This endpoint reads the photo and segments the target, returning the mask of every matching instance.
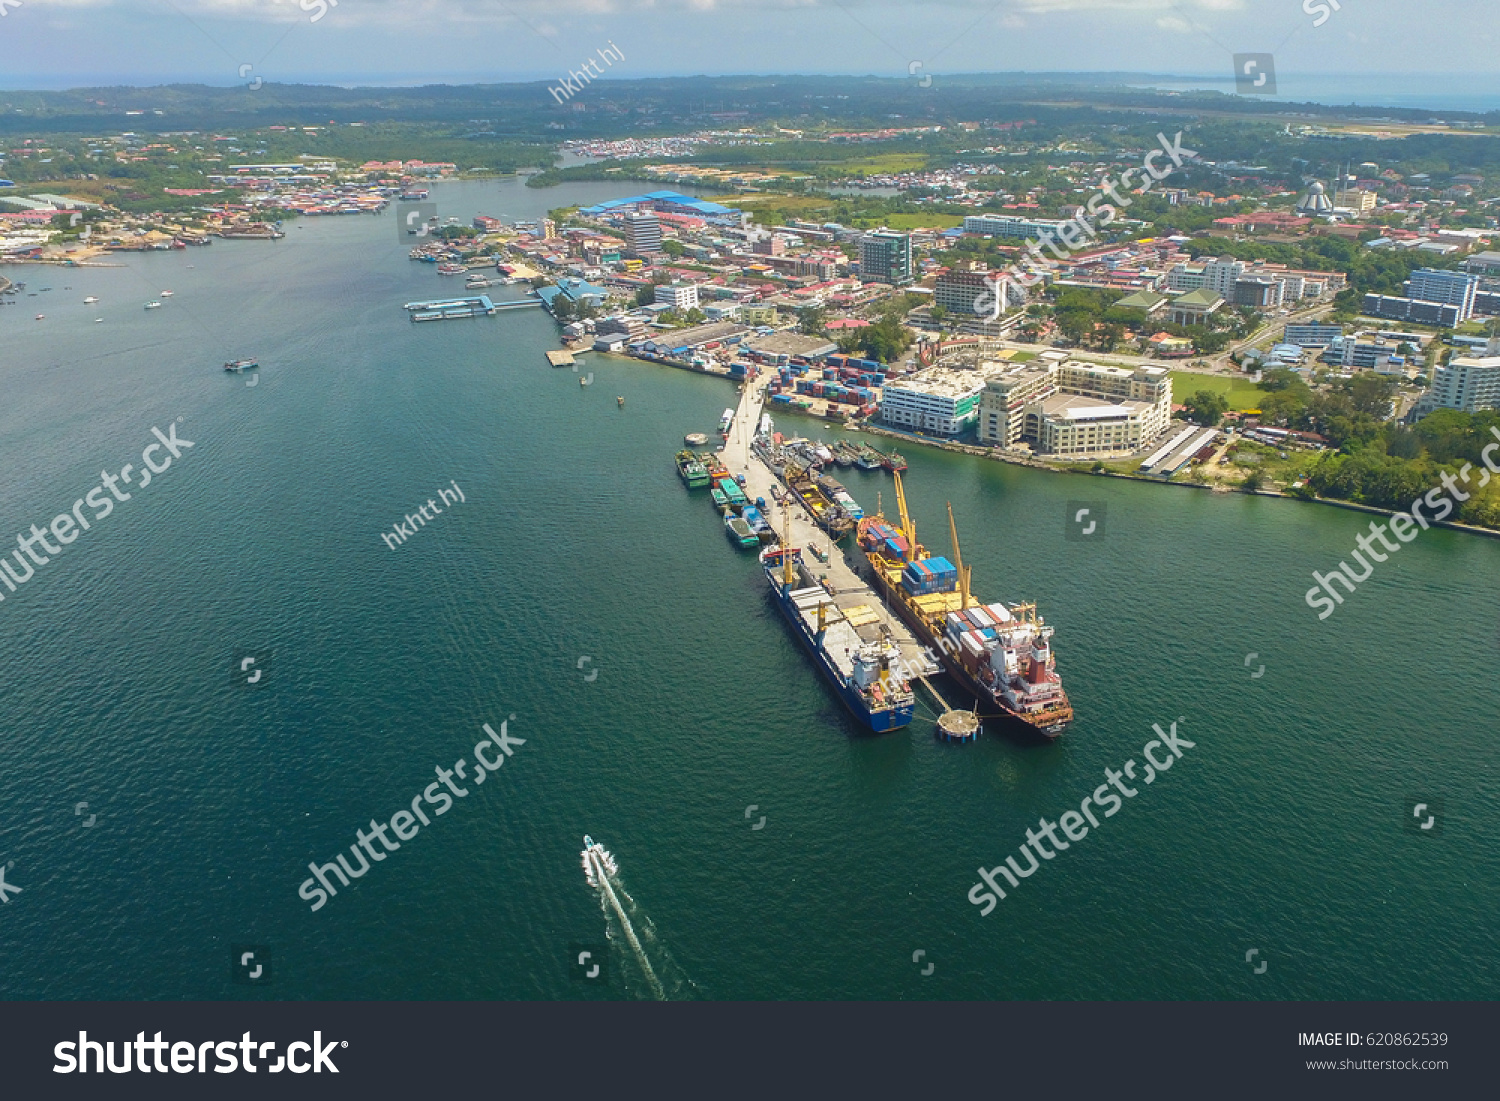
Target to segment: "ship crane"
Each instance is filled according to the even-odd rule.
[[[947,502],[947,507],[955,564],[958,576],[960,599],[960,612],[970,606],[970,582],[971,568],[966,568],[963,563],[951,502]]]
[[[902,533],[906,538],[908,545],[905,561],[911,563],[921,557],[915,535],[915,525],[909,513],[905,497],[902,479],[899,472],[893,472]]]

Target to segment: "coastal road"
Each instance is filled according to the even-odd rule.
[[[792,546],[803,548],[804,561],[825,577],[836,594],[834,604],[843,609],[864,605],[876,614],[885,631],[899,649],[909,669],[927,676],[939,672],[939,667],[927,659],[908,627],[889,610],[877,593],[856,574],[840,548],[834,545],[826,533],[819,529],[800,505],[790,501],[790,538]],[[745,492],[751,500],[761,497],[767,502],[766,515],[779,535],[787,522],[786,510],[776,505],[770,487],[779,483],[772,471],[751,451],[751,445],[762,411],[763,385],[749,381],[739,403],[729,436],[719,453],[731,476],[745,474]],[[807,550],[814,545],[827,550],[830,558],[826,564],[818,563]]]

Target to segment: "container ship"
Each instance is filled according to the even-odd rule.
[[[1072,721],[1073,711],[1059,676],[1049,642],[1054,632],[1036,613],[1035,604],[983,604],[970,590],[971,568],[964,568],[950,504],[949,520],[956,564],[929,554],[916,540],[915,526],[908,512],[899,473],[895,480],[901,527],[895,529],[881,513],[862,520],[857,539],[887,603],[941,659],[946,670],[976,701],[981,718],[1013,719],[1050,740],[1059,736]]]
[[[802,561],[799,548],[784,546],[765,548],[759,556],[774,599],[793,630],[848,709],[868,729],[876,734],[908,726],[915,710],[915,696],[908,682],[898,675],[900,652],[881,632],[879,618],[872,608],[862,605],[841,610],[835,603],[833,593],[814,577]]]

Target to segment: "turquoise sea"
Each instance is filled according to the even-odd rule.
[[[682,489],[670,460],[685,431],[711,429],[734,391],[722,381],[623,359],[587,357],[592,386],[544,363],[556,329],[540,311],[412,326],[400,305],[458,289],[407,255],[390,210],[380,216],[291,222],[285,239],[127,257],[119,269],[7,269],[38,294],[0,312],[0,532],[45,525],[173,425],[192,448],[0,602],[0,859],[8,887],[0,913],[0,999],[649,998],[642,955],[669,996],[709,998],[1493,998],[1497,993],[1500,658],[1500,541],[1436,530],[1405,546],[1325,622],[1302,602],[1311,574],[1347,557],[1370,518],[1324,506],[1033,471],[911,448],[908,492],[924,541],[944,549],[950,501],[980,596],[1039,603],[1079,719],[1057,745],[937,743],[928,706],[907,732],[861,737],[786,632],[750,559],[729,546],[707,501]],[[1073,808],[1172,721],[1195,748],[983,917],[965,895],[1038,824]],[[314,913],[297,888],[374,820],[388,820],[501,722],[524,743],[495,774]],[[438,187],[440,214],[524,217],[621,194],[604,183],[537,191],[512,180]],[[585,832],[614,851],[639,956],[578,866]],[[393,550],[379,536],[454,482],[465,496]],[[845,481],[865,507],[894,506],[889,476],[850,471]],[[1069,501],[1104,507],[1100,538],[1066,539]],[[249,944],[271,965],[255,985],[236,984],[230,949]],[[609,984],[573,977],[578,946],[603,946]],[[256,386],[218,365],[251,354],[263,363]],[[265,673],[254,687],[232,673],[246,655]],[[1414,829],[1416,801],[1437,811],[1430,831]]]

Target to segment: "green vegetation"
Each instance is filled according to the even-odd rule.
[[[1188,418],[1196,423],[1206,426],[1215,426],[1221,421],[1227,409],[1227,402],[1221,394],[1201,389],[1189,395],[1183,402]]]
[[[1228,376],[1202,374],[1184,371],[1171,371],[1174,398],[1177,402],[1185,404],[1185,398],[1195,392],[1205,391],[1218,396],[1224,401],[1226,411],[1240,412],[1259,408],[1267,393],[1254,383],[1245,378]]]

